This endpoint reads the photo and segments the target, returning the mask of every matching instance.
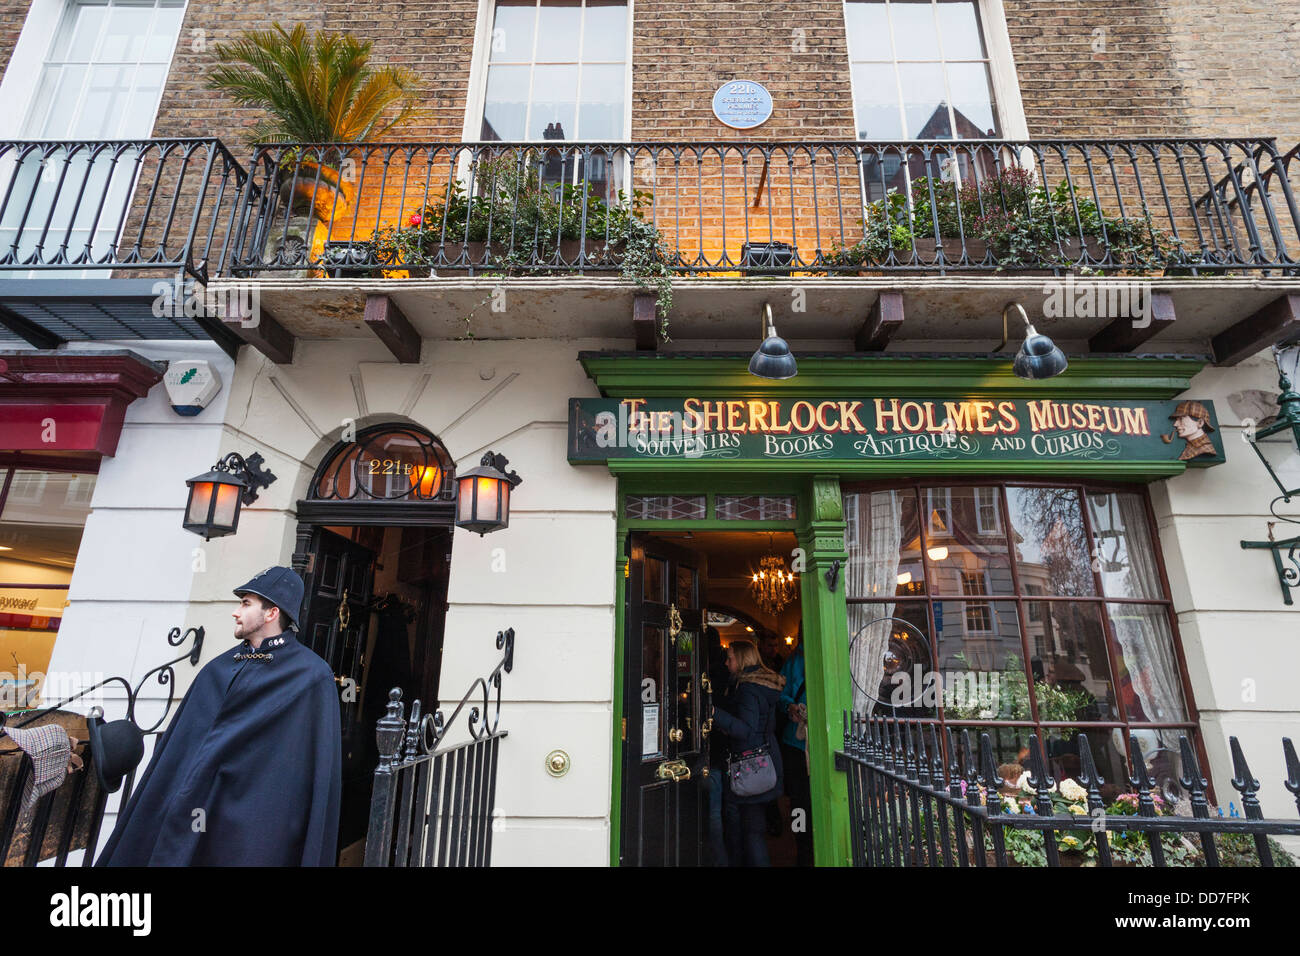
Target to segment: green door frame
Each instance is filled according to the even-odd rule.
[[[842,664],[848,657],[848,620],[842,580],[847,555],[839,476],[690,474],[673,471],[657,474],[621,475],[618,496],[617,546],[615,561],[616,602],[615,619],[614,753],[611,804],[611,864],[618,866],[621,854],[623,779],[626,742],[623,738],[626,588],[628,570],[627,541],[633,531],[792,531],[804,553],[804,570],[800,575],[801,616],[804,625],[812,783],[814,854],[818,865],[845,865],[849,861],[847,783],[842,774],[834,773],[834,753],[843,745],[842,716],[851,701],[847,673]],[[717,494],[770,494],[796,497],[796,519],[782,521],[718,520],[714,506]],[[654,520],[624,518],[626,496],[647,494],[704,495],[708,505],[704,519]],[[841,568],[835,591],[830,590],[825,574],[838,559]]]

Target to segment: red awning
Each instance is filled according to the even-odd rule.
[[[115,454],[127,406],[160,382],[166,367],[127,350],[97,351],[55,351],[33,350],[0,353],[0,453],[15,463],[29,464],[36,454],[62,460],[79,453],[108,456]]]

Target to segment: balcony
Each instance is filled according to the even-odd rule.
[[[3,276],[182,273],[204,284],[220,315],[118,317],[121,327],[145,337],[237,336],[284,360],[294,338],[366,337],[366,301],[385,302],[387,320],[423,338],[478,337],[635,337],[640,348],[656,345],[655,299],[672,298],[669,329],[678,346],[752,337],[763,301],[773,303],[786,336],[838,350],[957,348],[986,353],[1001,339],[1001,309],[1011,299],[1046,315],[1054,337],[1078,350],[1210,353],[1227,364],[1300,329],[1300,215],[1292,188],[1300,147],[1282,153],[1270,139],[1146,139],[1125,141],[535,144],[380,143],[260,146],[241,164],[216,140],[0,145],[5,191],[0,211],[0,317],[11,330],[110,338],[105,322],[85,331],[39,296],[41,282]],[[225,304],[254,290],[261,320],[253,331]],[[1130,294],[1148,297],[1144,322],[1114,311]],[[484,302],[501,288],[529,290],[501,311]]]

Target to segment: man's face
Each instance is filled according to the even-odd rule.
[[[235,622],[234,635],[236,639],[246,640],[256,637],[278,611],[272,607],[266,609],[255,595],[246,594],[241,597],[240,603],[233,615]]]
[[[1199,437],[1204,434],[1201,424],[1198,420],[1189,416],[1180,416],[1174,420],[1174,426],[1179,437],[1186,439],[1194,439]]]

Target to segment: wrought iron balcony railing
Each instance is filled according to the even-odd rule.
[[[53,271],[87,270],[96,275],[106,270],[181,270],[206,281],[210,264],[223,260],[234,225],[235,203],[246,183],[246,171],[217,139],[152,139],[135,141],[0,141],[0,278],[12,278],[30,271],[38,275]]]
[[[76,271],[185,269],[190,275],[409,276],[479,274],[935,274],[1030,270],[1157,274],[1240,273],[1294,274],[1300,264],[1300,214],[1290,179],[1300,165],[1297,148],[1281,154],[1272,139],[1193,139],[774,143],[464,144],[458,143],[286,145],[257,147],[244,166],[216,139],[159,139],[128,142],[0,142],[0,277]]]
[[[257,149],[239,205],[239,229],[225,271],[371,276],[451,275],[477,272],[520,273],[888,274],[1029,270],[1196,274],[1234,272],[1293,273],[1300,257],[1300,215],[1290,181],[1297,164],[1296,149],[1281,155],[1271,139],[1143,139],[1120,141],[947,141],[898,143],[374,144],[280,145]]]

